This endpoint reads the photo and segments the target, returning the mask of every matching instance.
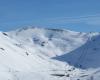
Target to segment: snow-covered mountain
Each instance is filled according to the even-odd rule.
[[[0,32],[0,80],[99,80],[100,78],[100,45],[99,47],[100,41],[100,34],[98,33],[91,33],[93,32],[88,33],[76,32],[68,30],[62,29],[52,29],[42,28],[30,27],[27,27],[19,29],[13,31],[5,32]]]

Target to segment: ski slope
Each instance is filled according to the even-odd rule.
[[[52,29],[42,28],[30,27],[26,27],[24,28],[18,29],[13,31],[5,32],[0,32],[0,80],[99,80],[100,78],[100,58],[99,60],[100,52],[99,46],[100,42],[100,34],[98,33],[86,33],[78,32],[62,29]]]

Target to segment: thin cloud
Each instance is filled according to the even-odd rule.
[[[96,25],[96,26],[100,25],[100,14],[96,15],[90,15],[86,16],[72,17],[67,17],[53,18],[49,19],[48,21],[53,24],[61,24],[74,23],[78,23],[76,24],[81,23],[82,23],[90,25]]]

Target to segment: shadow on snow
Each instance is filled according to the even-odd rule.
[[[78,48],[72,51],[71,52],[60,56],[54,57],[52,58],[60,61],[66,62],[75,67],[83,69],[93,68],[97,68],[100,67],[100,35],[90,38],[88,38],[88,40],[85,44]]]

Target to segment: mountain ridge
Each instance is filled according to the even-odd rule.
[[[34,80],[32,79],[39,80],[82,80],[86,80],[90,79],[91,80],[91,77],[94,77],[94,80],[99,80],[99,73],[100,75],[99,68],[99,62],[97,63],[98,65],[97,65],[98,67],[94,68],[92,67],[97,64],[89,65],[87,62],[88,56],[90,58],[96,59],[92,61],[96,62],[97,59],[99,61],[99,51],[97,51],[98,55],[95,55],[95,57],[98,56],[98,58],[93,58],[93,55],[89,54],[87,57],[87,58],[81,57],[83,61],[76,63],[80,64],[85,60],[86,64],[84,63],[85,66],[87,63],[88,65],[90,67],[86,68],[80,68],[83,67],[78,65],[78,67],[75,65],[73,65],[77,62],[74,63],[75,60],[76,62],[79,58],[79,54],[83,54],[81,55],[90,53],[91,49],[91,46],[99,46],[99,39],[100,33],[91,33],[93,32],[87,33],[77,32],[68,30],[58,29],[51,29],[39,28],[31,27],[33,28],[28,27],[28,28],[13,30],[15,31],[5,32],[0,32],[0,64],[0,79],[3,80]],[[90,39],[89,41],[90,37],[94,39],[94,38],[98,41],[95,41],[95,45]],[[86,51],[87,47],[89,51],[83,53],[83,48],[85,52]],[[55,57],[56,57],[56,59],[52,59]],[[94,37],[98,37],[97,39]],[[65,59],[65,61],[62,60]],[[85,46],[85,50],[84,48]]]

